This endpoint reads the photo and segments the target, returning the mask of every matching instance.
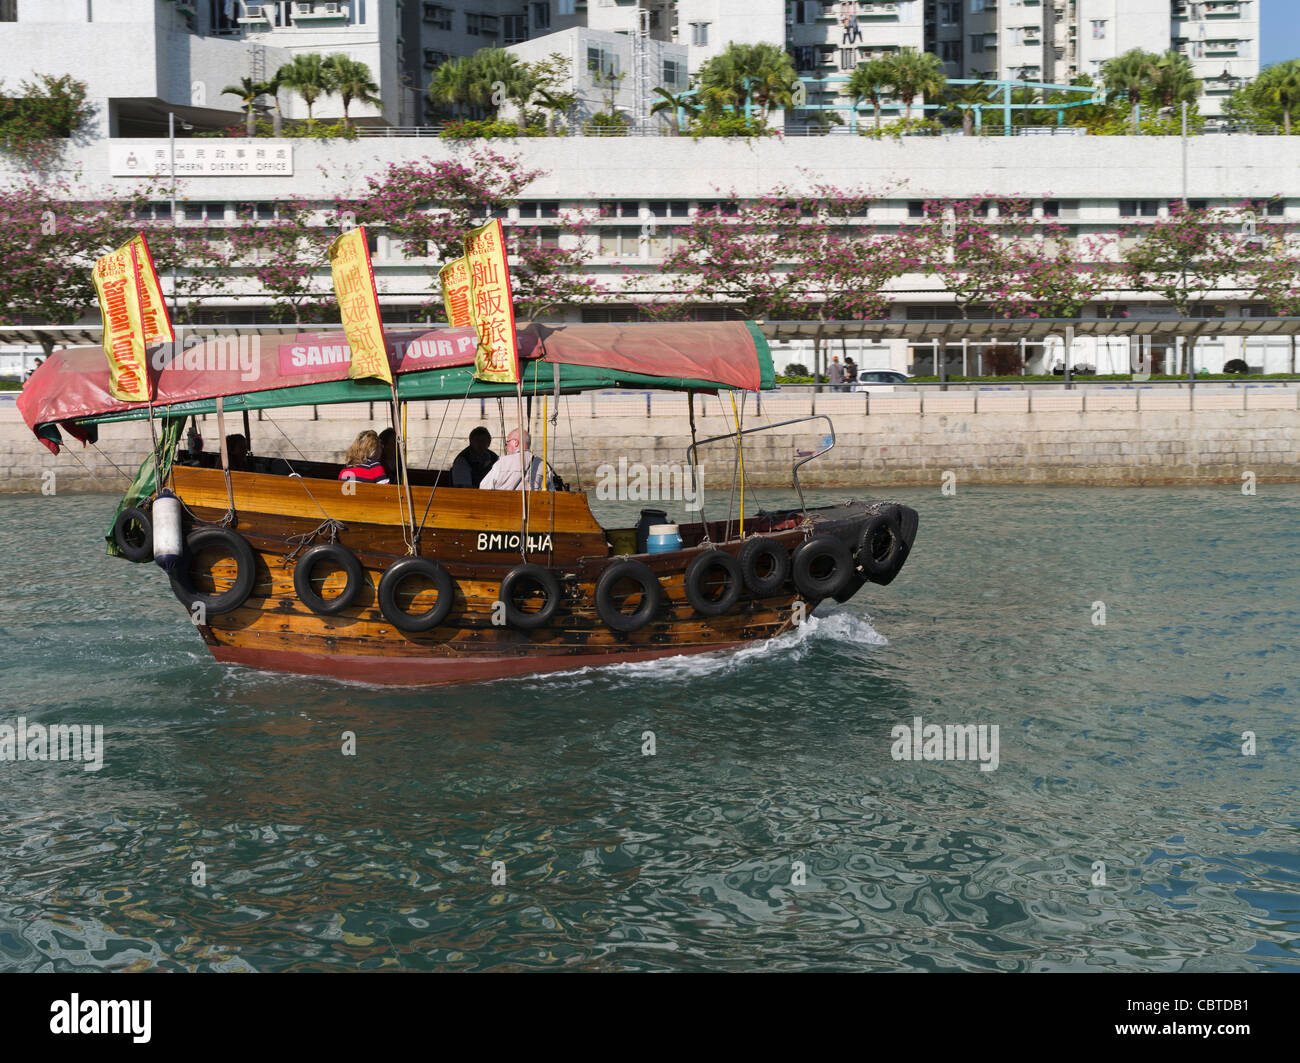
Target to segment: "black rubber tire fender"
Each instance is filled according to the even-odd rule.
[[[792,557],[792,572],[795,585],[801,595],[810,600],[818,600],[835,597],[847,588],[854,576],[854,562],[848,547],[834,537],[824,535],[814,537],[800,544],[795,550]],[[823,575],[818,575],[814,567],[824,563],[828,558],[832,563],[831,569]]]
[[[743,576],[740,565],[732,555],[720,549],[712,549],[698,555],[688,565],[685,573],[684,588],[688,600],[698,613],[705,616],[720,616],[732,609],[739,600],[743,586]],[[727,586],[719,597],[711,598],[704,592],[703,583],[709,571],[716,568],[724,570],[727,576]]]
[[[874,582],[882,583],[890,581],[898,572],[906,557],[900,528],[895,518],[887,514],[879,513],[869,517],[858,536],[854,559],[864,577]]]
[[[652,620],[658,612],[663,596],[661,584],[655,574],[645,563],[630,559],[616,562],[607,568],[598,579],[594,593],[595,607],[602,621],[612,630],[624,633],[630,633],[639,630]],[[614,588],[624,580],[632,580],[641,587],[642,601],[635,612],[628,614],[622,612],[614,600]]]
[[[134,563],[150,562],[153,558],[152,524],[150,516],[140,507],[128,507],[118,514],[112,532],[114,542],[125,558]],[[129,529],[133,523],[138,526],[142,535],[142,542],[138,544],[132,543],[129,537]]]
[[[770,596],[779,592],[789,578],[791,565],[788,550],[775,538],[761,536],[746,540],[737,557],[745,583],[753,595],[760,598]],[[767,561],[771,565],[766,577],[760,573],[760,567]]]
[[[294,569],[294,586],[299,599],[314,612],[321,615],[337,615],[353,605],[364,582],[364,573],[359,560],[350,550],[338,543],[321,543],[308,548],[299,558]],[[312,583],[312,573],[315,566],[324,561],[332,562],[346,572],[347,580],[343,591],[335,597],[328,599],[316,591]]]
[[[550,622],[559,607],[561,593],[558,581],[549,569],[537,564],[526,563],[513,567],[500,582],[499,600],[503,605],[507,622],[510,626],[525,630],[532,630],[543,626]],[[513,600],[519,585],[532,583],[542,590],[546,600],[541,609],[536,612],[524,612]]]
[[[455,587],[449,574],[439,562],[417,556],[407,556],[389,566],[381,577],[377,593],[378,602],[382,614],[394,627],[407,632],[424,632],[441,625],[446,619],[454,605]],[[404,580],[417,575],[424,576],[434,584],[437,592],[437,600],[429,610],[418,614],[411,614],[402,609],[397,601],[397,592]]]
[[[185,557],[169,575],[173,592],[181,603],[190,611],[196,603],[202,603],[205,613],[210,616],[227,614],[236,610],[247,601],[255,585],[257,561],[254,551],[245,538],[230,528],[220,527],[203,527],[191,531],[185,538]],[[236,561],[236,577],[230,589],[219,595],[204,594],[194,590],[190,579],[189,562],[202,550],[215,548],[227,552]]]

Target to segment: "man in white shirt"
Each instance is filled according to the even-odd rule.
[[[545,463],[529,451],[530,437],[527,431],[516,428],[507,435],[506,452],[492,467],[479,484],[480,489],[503,490],[519,490],[525,487],[525,469],[527,473],[527,489],[537,491],[546,489]],[[522,460],[520,456],[521,440],[523,449]]]

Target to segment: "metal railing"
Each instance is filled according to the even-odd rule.
[[[699,489],[696,473],[699,448],[707,444],[772,430],[790,425],[818,420],[826,422],[827,435],[823,436],[822,448],[805,453],[800,452],[792,468],[793,485],[799,496],[801,509],[807,519],[807,506],[799,479],[799,468],[830,451],[835,445],[835,434],[833,422],[827,415],[811,414],[807,416],[794,418],[693,441],[686,451],[687,465],[691,469],[692,487],[700,501],[700,519],[707,530],[708,523],[703,510],[703,494]],[[738,444],[737,451],[737,460],[733,465],[732,503],[734,503],[735,483],[740,460],[740,449]],[[729,504],[724,541],[729,538],[733,507]]]
[[[604,127],[574,131],[558,131],[546,137],[691,137],[689,131],[675,132],[666,124],[621,129]],[[856,131],[848,125],[821,126],[798,123],[770,127],[767,134],[790,137],[834,136],[865,136],[874,130],[873,123],[860,123]],[[1274,125],[1247,125],[1208,121],[1188,129],[1189,136],[1229,134],[1240,135],[1275,136],[1284,135],[1282,127]],[[356,135],[365,138],[439,138],[448,124],[424,126],[355,127]],[[1076,136],[1093,135],[1083,126],[1023,125],[1011,127],[1010,136]],[[937,130],[926,128],[894,132],[886,127],[882,128],[882,137],[905,136],[909,137],[966,136],[960,125]],[[969,135],[973,137],[1002,137],[1008,134],[1001,125],[989,124]],[[508,138],[465,138],[470,139],[512,139]],[[518,139],[539,139],[531,136]],[[1114,134],[1127,137],[1130,133]]]

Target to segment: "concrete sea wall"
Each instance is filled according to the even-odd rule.
[[[1120,388],[1085,391],[928,392],[885,395],[782,393],[766,396],[758,409],[751,395],[744,406],[744,427],[752,428],[818,413],[832,419],[836,445],[831,452],[805,466],[800,476],[806,486],[936,484],[949,471],[962,483],[1142,485],[1237,482],[1248,471],[1262,481],[1300,481],[1300,411],[1295,388],[1174,391]],[[582,395],[562,399],[558,425],[548,430],[549,454],[563,476],[592,486],[604,465],[682,463],[691,437],[685,396],[659,393],[649,396]],[[10,401],[0,404],[0,492],[39,491],[53,469],[58,490],[123,489],[125,473],[133,473],[148,450],[149,430],[145,423],[103,425],[98,448],[71,447],[55,458],[33,438]],[[388,424],[385,404],[277,410],[251,416],[252,449],[258,455],[337,461],[358,430]],[[499,450],[502,425],[514,426],[514,401],[463,402],[412,404],[408,414],[408,455],[413,466],[447,466],[472,427],[486,423]],[[817,449],[828,432],[825,419],[788,425],[744,437],[746,479],[757,486],[787,486],[796,457]],[[697,397],[697,434],[701,439],[734,431],[729,397]],[[733,447],[726,441],[702,449],[705,486],[722,490],[730,485]],[[218,433],[215,416],[200,425],[208,449],[214,449]],[[542,450],[541,399],[534,410],[534,450]],[[243,431],[241,415],[227,416],[226,432]]]

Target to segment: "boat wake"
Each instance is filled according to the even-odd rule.
[[[739,649],[659,658],[651,661],[623,662],[599,666],[589,666],[551,675],[551,681],[586,685],[611,678],[636,680],[673,678],[696,679],[741,671],[758,664],[791,663],[803,660],[822,647],[830,646],[842,651],[846,645],[872,647],[888,645],[888,640],[873,627],[868,617],[840,608],[820,616],[814,615],[803,624],[777,637],[745,646]],[[536,677],[517,677],[498,681],[505,683],[534,682]]]

